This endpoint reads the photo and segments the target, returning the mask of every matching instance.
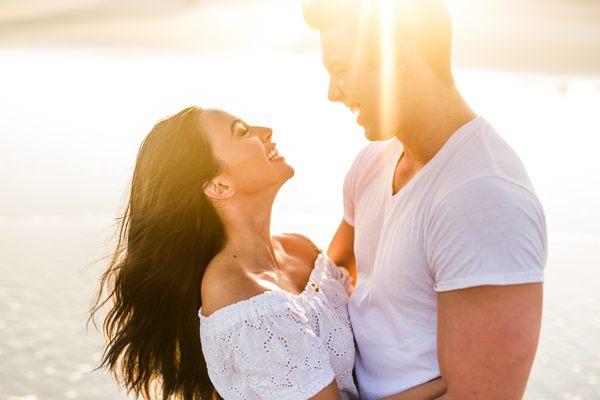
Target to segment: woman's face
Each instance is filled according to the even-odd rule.
[[[249,195],[260,193],[267,189],[278,189],[289,179],[294,176],[294,170],[277,151],[276,145],[272,140],[272,130],[269,128],[249,125],[242,120],[222,111],[209,109],[204,111],[200,116],[200,123],[209,138],[215,155],[219,161],[222,168],[221,175],[230,182],[236,194]]]

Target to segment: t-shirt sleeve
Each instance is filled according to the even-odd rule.
[[[428,263],[435,280],[434,290],[440,292],[486,285],[509,285],[542,282],[544,269],[547,258],[547,239],[545,219],[543,209],[534,194],[517,185],[498,177],[488,177],[477,179],[463,185],[445,196],[434,211],[428,227],[424,246]]]
[[[236,326],[232,332],[231,343],[228,347],[233,351],[232,358],[243,379],[260,398],[297,400],[311,398],[333,381],[335,375],[329,360],[329,355],[322,341],[309,326],[307,318],[303,312],[291,307],[278,313],[263,315],[258,320],[247,320]]]

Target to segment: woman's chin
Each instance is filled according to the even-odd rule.
[[[295,176],[295,169],[288,164],[286,162],[284,166],[283,164],[281,170],[280,187],[284,185],[287,181],[291,179]]]
[[[286,163],[285,164],[285,174],[284,181],[283,183],[287,182],[287,181],[295,176],[295,171],[293,167]]]

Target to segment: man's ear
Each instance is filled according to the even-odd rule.
[[[203,190],[207,197],[214,200],[224,200],[232,197],[235,193],[233,188],[229,181],[222,177],[215,177],[204,185]]]

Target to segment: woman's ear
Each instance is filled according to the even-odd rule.
[[[204,185],[203,190],[207,197],[214,200],[224,200],[232,197],[235,193],[233,188],[229,181],[222,177],[216,177]]]

